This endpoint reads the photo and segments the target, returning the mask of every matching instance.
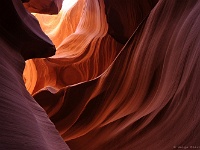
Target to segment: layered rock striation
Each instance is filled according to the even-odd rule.
[[[33,14],[38,20],[42,29],[49,37],[55,45],[56,50],[55,55],[51,56],[54,45],[50,41],[38,28],[35,33],[27,22],[24,26],[19,25],[20,30],[26,29],[33,32],[25,36],[33,35],[33,45],[27,42],[21,51],[14,50],[8,43],[13,38],[4,36],[1,37],[1,50],[9,49],[9,55],[17,57],[20,62],[9,65],[21,76],[23,69],[23,58],[49,57],[45,58],[29,59],[26,63],[23,78],[27,89],[34,99],[27,93],[22,82],[22,78],[13,77],[12,82],[17,81],[21,84],[16,87],[11,87],[16,93],[25,92],[27,96],[16,106],[28,106],[32,109],[25,110],[31,114],[23,113],[17,115],[29,122],[28,118],[24,117],[35,115],[39,120],[37,129],[32,123],[38,141],[41,134],[47,142],[46,146],[56,150],[58,145],[67,149],[67,145],[73,150],[101,150],[105,149],[114,150],[142,150],[146,149],[153,150],[165,150],[185,148],[189,149],[200,148],[200,119],[199,110],[200,106],[199,99],[200,85],[199,81],[200,72],[199,68],[200,18],[200,1],[196,0],[191,1],[185,0],[94,0],[77,0],[69,10],[64,5],[57,15]],[[35,12],[52,14],[52,10],[55,14],[60,8],[60,1],[49,1],[42,3],[37,3]],[[10,35],[14,35],[14,42],[19,43],[18,33],[8,30]],[[66,143],[64,144],[50,121],[51,120]],[[11,60],[2,57],[2,66]],[[31,0],[28,4],[33,4],[38,1]],[[41,125],[41,115],[45,123]],[[5,107],[2,115],[9,109]],[[51,127],[46,130],[44,124]],[[13,101],[14,94],[9,97]],[[18,121],[20,127],[25,126]],[[11,72],[5,73],[11,77]],[[2,89],[8,88],[2,84]],[[51,132],[47,137],[46,131]],[[44,109],[50,119],[46,117]],[[51,3],[56,9],[50,7]],[[20,17],[27,13],[21,13]],[[48,10],[43,8],[48,6]],[[3,29],[8,28],[3,25]],[[42,54],[38,53],[43,50]]]
[[[25,150],[29,149],[34,150],[65,150],[69,149],[68,147],[60,136],[54,125],[50,120],[43,108],[37,103],[26,89],[22,75],[25,65],[25,60],[35,57],[45,57],[53,55],[55,52],[55,46],[47,36],[42,31],[37,20],[29,13],[25,9],[21,1],[19,0],[2,0],[0,7],[0,150],[12,150],[16,149]]]

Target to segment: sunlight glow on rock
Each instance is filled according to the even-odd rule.
[[[64,0],[62,6],[62,10],[65,10],[66,11],[70,9],[73,5],[77,3],[78,0]]]

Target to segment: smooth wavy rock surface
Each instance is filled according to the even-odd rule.
[[[48,14],[58,14],[58,13],[60,10],[61,9],[63,0],[23,0],[27,3],[24,3],[25,8],[30,11],[35,13]]]
[[[68,147],[59,134],[54,125],[50,120],[43,108],[36,102],[26,89],[22,75],[25,64],[25,59],[36,57],[52,56],[55,52],[55,48],[50,39],[44,34],[35,18],[25,10],[21,1],[19,0],[2,0],[0,7],[0,70],[0,149],[4,150],[65,150],[69,149]]]
[[[35,16],[39,21],[42,29],[50,38],[55,44],[56,50],[56,54],[51,57],[43,59],[34,59],[26,61],[26,65],[24,73],[24,79],[26,87],[36,100],[44,109],[69,147],[73,150],[158,150],[185,149],[196,149],[200,148],[200,117],[199,113],[200,107],[200,58],[199,60],[200,52],[200,1],[195,0],[95,0],[78,0],[71,9],[62,9],[57,16],[49,16],[36,14]],[[52,138],[51,134],[48,138]]]

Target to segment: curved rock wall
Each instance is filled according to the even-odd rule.
[[[45,72],[45,76],[41,76],[39,72],[36,74],[43,78],[37,80],[33,94],[34,97],[47,112],[51,119],[70,148],[79,150],[80,149],[135,149],[139,150],[148,149],[161,149],[166,150],[186,146],[198,146],[200,137],[199,130],[199,82],[199,69],[198,65],[199,61],[199,17],[200,3],[197,1],[159,1],[156,5],[156,1],[104,1],[92,1],[86,0],[84,4],[80,20],[75,30],[58,45],[56,55],[51,58],[43,60],[33,60],[33,64],[39,68],[43,63]],[[93,12],[101,7],[107,16],[108,28],[101,35],[102,27],[107,25],[104,20],[98,20],[97,26],[92,14],[101,15],[101,10],[98,14],[93,13],[86,15],[88,11]],[[41,84],[43,84],[44,89],[35,89]],[[56,71],[61,65],[66,69]],[[79,1],[74,8],[78,7],[82,1]],[[68,15],[73,14],[73,8]],[[105,58],[110,61],[106,64]],[[70,83],[66,80],[75,81]],[[104,19],[101,16],[97,19]],[[100,40],[102,35],[104,40]],[[103,69],[99,70],[102,65]],[[87,38],[83,35],[87,34]],[[98,38],[98,42],[94,43]]]
[[[69,149],[68,147],[59,134],[54,125],[50,120],[43,108],[36,102],[26,89],[22,75],[25,65],[25,59],[29,59],[35,57],[45,57],[53,55],[55,52],[55,47],[51,41],[43,32],[34,16],[27,12],[20,0],[2,0],[0,7],[0,78],[0,150],[12,150],[16,149],[25,150],[31,149],[32,150],[65,150]]]
[[[24,6],[28,11],[36,13],[49,14],[58,14],[58,13],[60,10],[61,9],[63,0],[22,0],[22,1],[27,3],[24,3]]]
[[[125,150],[142,150],[147,149],[151,150],[190,149],[196,149],[200,148],[200,119],[199,110],[200,106],[199,99],[200,86],[199,79],[200,73],[199,66],[200,16],[200,1],[196,0],[191,1],[185,0],[106,0],[78,0],[70,10],[61,9],[58,15],[51,16],[36,14],[35,16],[39,21],[42,29],[50,38],[55,44],[56,50],[56,54],[51,57],[43,59],[33,59],[26,61],[26,66],[24,72],[24,80],[27,88],[34,98],[44,109],[66,143],[73,150],[101,150],[105,149],[116,150],[120,149]]]

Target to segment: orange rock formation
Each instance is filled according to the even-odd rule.
[[[26,21],[24,26],[17,25],[22,33],[24,29],[31,30],[23,39],[25,40],[30,35],[34,35],[26,42],[21,42],[25,45],[21,51],[17,53],[13,51],[6,55],[16,56],[21,62],[20,53],[27,60],[23,76],[26,88],[33,97],[28,94],[22,96],[19,106],[29,106],[32,101],[35,107],[27,110],[30,115],[38,115],[38,121],[30,127],[36,130],[37,140],[44,134],[43,138],[47,141],[46,145],[50,149],[60,150],[68,147],[73,150],[147,150],[196,149],[200,148],[200,95],[200,48],[200,1],[196,0],[97,0],[77,0],[69,10],[64,4],[61,10],[62,0],[47,0],[40,2],[36,0],[32,0],[24,5],[29,11],[36,12],[35,16],[38,20],[42,29],[48,36],[47,38],[38,26]],[[6,34],[2,34],[1,41],[3,50],[9,49],[9,43],[5,46],[4,38],[20,44],[18,33],[3,26],[2,31],[6,28],[14,38],[6,37]],[[24,118],[28,116],[25,110],[15,116],[21,116],[18,123],[23,117],[27,124],[31,124],[31,118]],[[47,117],[39,118],[45,114],[44,109],[66,143],[65,145]],[[10,86],[18,94],[26,91],[20,79],[20,88]],[[2,64],[4,67],[8,59],[2,55]],[[54,47],[48,37],[52,40],[56,49],[55,55],[52,54]],[[19,64],[15,63],[11,66],[17,70]],[[6,107],[1,115],[11,111]],[[17,127],[22,128],[26,124],[21,124]],[[18,16],[26,14],[19,11]],[[12,79],[11,72],[6,74]],[[45,131],[51,132],[48,137]],[[45,130],[46,125],[52,127]],[[1,18],[7,18],[2,13]],[[13,82],[19,81],[13,77]],[[14,101],[11,94],[10,100]],[[1,89],[7,89],[3,85]],[[19,133],[14,132],[16,137]],[[2,12],[8,10],[4,8]],[[35,100],[40,104],[38,106]]]

